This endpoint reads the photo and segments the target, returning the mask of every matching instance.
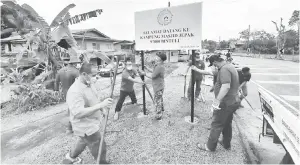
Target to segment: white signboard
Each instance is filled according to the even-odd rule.
[[[185,5],[166,8],[163,8],[145,11],[135,13],[135,34],[136,50],[169,50],[192,49],[201,49],[202,29],[202,2],[200,3],[196,3]]]

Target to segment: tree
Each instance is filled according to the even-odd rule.
[[[220,48],[223,49],[229,48],[229,42],[224,40],[220,42]]]
[[[298,32],[297,36],[298,40],[298,51],[300,55],[300,44],[299,40],[300,36],[300,11],[298,10],[294,10],[294,11],[289,21],[289,26],[294,26],[297,22]]]
[[[247,40],[250,34],[248,29],[244,30],[240,32],[239,31],[240,37],[240,39],[244,39]]]
[[[285,31],[285,27],[282,23],[283,19],[281,18],[279,26],[277,23],[278,22],[272,21],[276,27],[276,29],[278,33],[276,40],[277,42],[276,41],[277,45],[277,54],[276,58],[281,59],[283,59],[282,54],[280,52],[281,49],[283,49],[286,41],[285,34],[284,36]]]
[[[286,31],[284,35],[285,35],[286,40],[285,47],[283,47],[287,50],[289,51],[287,53],[291,54],[293,51],[297,51],[297,49],[299,42],[299,34],[298,36],[297,31],[293,30],[290,30]]]
[[[294,11],[290,19],[289,20],[289,26],[294,26],[299,20],[299,15],[300,11],[298,10],[294,10]]]
[[[206,38],[203,42],[202,40],[202,44],[204,48],[209,50],[210,52],[214,52],[215,51],[217,46],[217,42],[212,40],[208,40]]]

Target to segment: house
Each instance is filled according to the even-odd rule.
[[[123,40],[121,41],[114,42],[114,47],[115,51],[122,51],[130,53],[134,53],[134,48],[135,44],[134,41]]]
[[[1,42],[1,54],[5,54],[16,53],[20,52],[25,49],[22,47],[26,45],[27,40],[22,38],[20,35],[15,35],[17,36],[14,36],[6,38],[0,40]]]
[[[80,49],[87,50],[97,50],[105,52],[114,51],[114,45],[113,43],[117,41],[113,39],[112,39],[106,35],[94,28],[90,29],[74,30],[71,30],[72,34],[76,41]]]
[[[243,50],[243,48],[245,44],[245,42],[240,40],[234,40],[236,41],[232,41],[229,43],[229,47],[230,49],[235,51],[236,52],[244,51]]]
[[[83,50],[97,50],[103,52],[111,52],[115,51],[114,46],[114,42],[118,41],[116,40],[111,38],[94,28],[90,29],[74,30],[71,30],[73,36],[76,41],[79,48]],[[91,63],[94,65],[102,65],[105,63],[99,58],[95,57],[90,59],[90,63]]]

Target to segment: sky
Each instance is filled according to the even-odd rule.
[[[203,2],[202,21],[202,38],[212,40],[218,41],[219,39],[226,40],[239,37],[238,33],[246,29],[247,29],[250,24],[250,30],[265,30],[270,33],[276,34],[275,25],[271,22],[272,20],[279,22],[281,17],[283,18],[283,22],[287,27],[289,18],[291,17],[294,10],[300,10],[300,0],[47,0],[16,0],[20,4],[26,3],[31,6],[50,24],[57,14],[65,7],[69,4],[73,3],[77,6],[70,10],[71,16],[102,8],[103,12],[99,17],[92,18],[74,25],[70,25],[70,29],[82,29],[95,28],[112,38],[122,40],[134,40],[135,36],[134,14],[136,11],[140,11],[167,7],[169,2],[171,3],[171,7],[174,6],[198,2]]]

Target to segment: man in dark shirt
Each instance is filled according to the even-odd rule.
[[[152,72],[152,76],[146,75],[143,71],[142,74],[151,79],[152,79],[152,84],[155,95],[154,99],[155,105],[156,116],[154,117],[158,120],[161,120],[163,113],[164,109],[163,100],[163,94],[165,85],[164,78],[165,70],[164,66],[164,62],[167,58],[165,53],[159,52],[156,55],[155,62],[155,66],[153,70],[147,67],[144,67],[151,72]]]
[[[230,149],[231,145],[230,144],[232,137],[232,124],[233,114],[238,108],[240,101],[238,95],[239,83],[239,79],[237,71],[232,64],[227,63],[224,59],[217,55],[209,57],[211,58],[210,62],[211,62],[210,66],[215,65],[219,70],[217,74],[217,78],[214,89],[215,99],[212,105],[213,115],[213,120],[211,126],[210,134],[208,140],[206,144],[197,144],[198,148],[202,150],[209,151],[215,151],[218,141],[219,137],[222,132],[223,138],[220,144],[226,149]],[[192,69],[196,71],[200,70],[193,66]]]
[[[134,78],[138,75],[137,71],[132,68],[132,64],[130,56],[125,59],[125,67],[126,67],[123,71],[122,75],[122,79],[120,92],[120,96],[116,106],[115,111],[114,120],[118,120],[119,116],[119,112],[121,111],[123,103],[124,103],[126,97],[128,96],[131,98],[132,104],[136,104],[137,102],[137,101],[134,89],[133,90],[134,83],[138,83],[143,84],[145,83],[141,80],[137,80]]]
[[[249,82],[251,78],[250,68],[248,67],[244,67],[240,70],[238,70],[239,80],[240,85],[239,88],[239,93],[241,101],[248,95],[247,84],[247,82]],[[243,108],[242,104],[241,106],[240,104],[240,108]]]
[[[65,99],[66,99],[66,96],[69,89],[74,82],[77,77],[79,76],[79,72],[76,68],[77,63],[80,63],[80,60],[76,57],[71,56],[70,61],[69,61],[67,66],[59,70],[56,76],[55,84],[54,85],[55,90],[58,91],[61,85],[61,89]],[[67,134],[73,133],[71,123],[69,121],[67,129]],[[68,115],[69,113],[69,108],[68,110]]]
[[[201,90],[201,85],[203,77],[203,75],[201,73],[195,72],[194,76],[195,80],[196,87],[195,94],[195,98],[199,101],[200,101],[199,97]],[[195,60],[195,66],[199,69],[204,70],[205,68],[205,64],[200,58],[200,56],[197,52]],[[188,98],[190,101],[191,97],[191,92],[192,82],[190,78],[190,81],[188,89]],[[192,62],[189,62],[188,67],[189,65],[188,69],[187,67],[186,76],[189,69],[192,65]]]

